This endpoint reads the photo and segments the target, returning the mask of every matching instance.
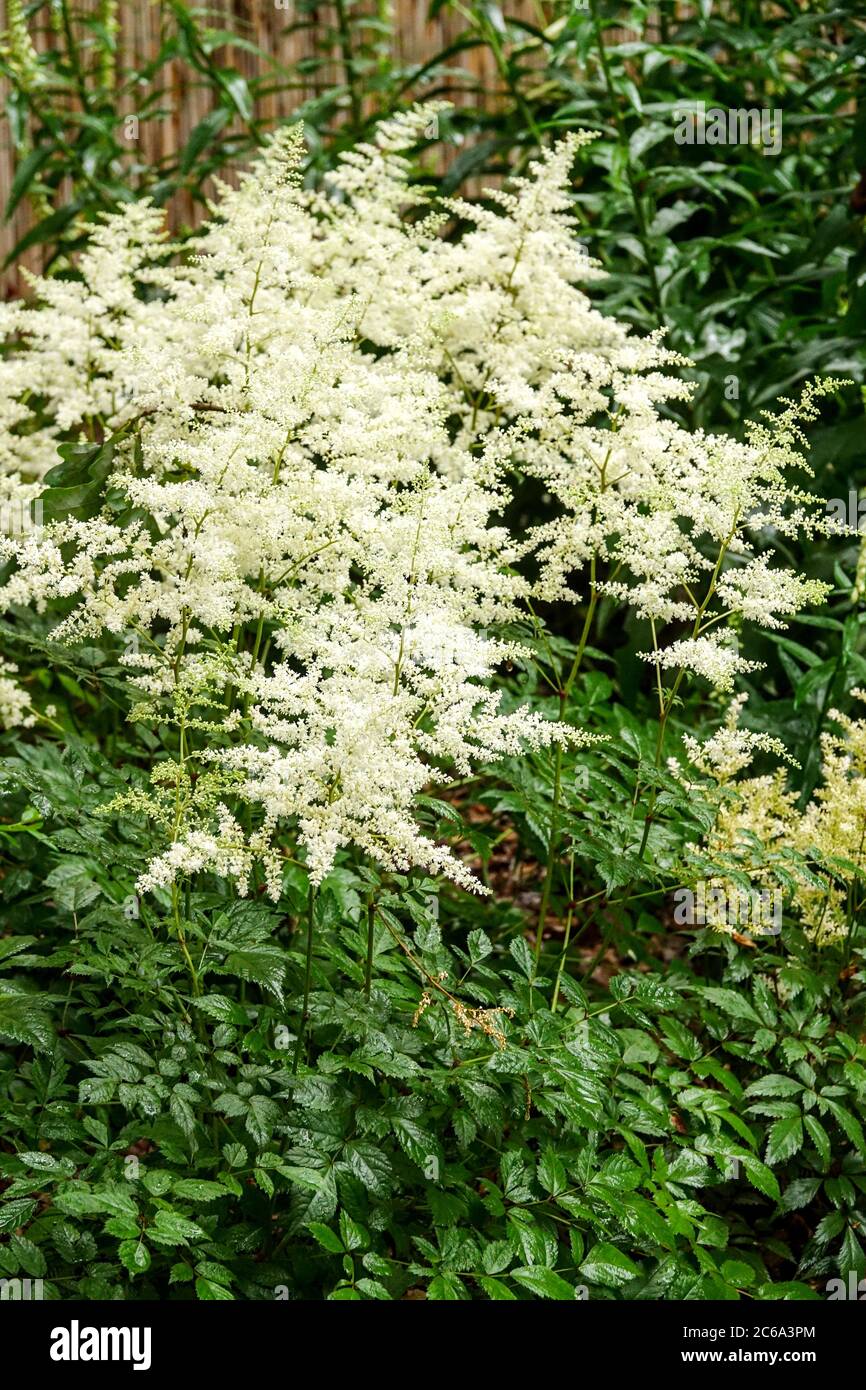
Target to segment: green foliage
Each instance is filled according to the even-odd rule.
[[[286,34],[306,36],[312,57],[286,69],[241,33],[212,28],[206,11],[173,0],[162,8],[160,46],[141,71],[116,72],[116,37],[111,25],[65,1],[22,5],[30,31],[50,33],[49,50],[24,65],[11,44],[0,64],[9,84],[7,116],[18,165],[5,216],[26,196],[35,209],[35,223],[8,258],[37,243],[45,246],[48,263],[76,246],[93,215],[146,192],[162,203],[182,188],[200,200],[208,178],[262,141],[261,97],[280,91],[304,124],[310,149],[309,177],[318,177],[341,151],[369,135],[375,123],[418,99],[462,94],[458,107],[428,132],[423,145],[445,152],[438,169],[428,161],[423,176],[449,192],[493,174],[522,169],[538,146],[577,126],[598,132],[576,199],[592,249],[609,272],[606,308],[644,330],[665,327],[671,345],[694,360],[698,393],[685,413],[689,423],[737,429],[743,420],[816,373],[860,374],[866,307],[863,179],[866,175],[866,126],[856,104],[866,33],[856,2],[766,6],[730,0],[685,14],[669,0],[657,6],[598,0],[583,8],[562,0],[539,4],[532,22],[498,5],[432,0],[430,16],[449,16],[458,27],[454,42],[419,65],[400,61],[394,7],[348,1],[328,9],[302,0],[287,15]],[[182,148],[150,165],[143,160],[128,124],[169,120],[173,109],[164,84],[168,63],[180,64],[185,81],[209,91],[209,109]],[[769,124],[750,143],[678,144],[677,131],[702,101],[706,109],[765,112]],[[845,469],[859,456],[857,425],[844,416],[828,425],[819,447]],[[493,98],[475,74],[486,55],[497,79]],[[252,78],[231,66],[241,52],[251,56]],[[778,153],[769,128],[773,113],[781,113]]]
[[[10,7],[11,34],[0,58],[0,69],[8,83],[6,114],[17,166],[5,210],[7,220],[25,197],[33,208],[33,224],[10,251],[6,263],[14,262],[29,246],[43,246],[46,268],[81,245],[88,225],[102,212],[113,211],[132,198],[145,195],[162,204],[182,189],[201,202],[206,178],[260,143],[262,126],[254,111],[256,97],[266,89],[274,68],[270,57],[239,36],[209,26],[206,12],[174,0],[161,6],[159,48],[138,67],[118,71],[116,4],[83,5],[39,1],[16,6],[26,22],[15,31],[15,4]],[[141,154],[141,127],[173,121],[174,113],[166,76],[171,63],[179,64],[186,83],[207,88],[212,102],[207,115],[194,127],[185,145],[151,163]],[[252,83],[224,60],[226,43],[254,52],[258,71]],[[38,55],[26,36],[45,37],[45,50]]]
[[[753,952],[706,932],[665,965],[651,952],[645,913],[632,919],[639,966],[600,985],[589,964],[557,974],[545,953],[539,970],[514,901],[472,903],[421,875],[383,880],[347,855],[315,898],[309,996],[305,999],[307,889],[301,868],[287,865],[282,904],[232,900],[215,881],[187,894],[181,938],[167,931],[166,909],[134,894],[145,833],[130,823],[99,823],[94,807],[136,777],[122,754],[112,762],[91,741],[70,737],[66,747],[25,748],[2,761],[7,809],[0,1029],[5,1038],[0,1269],[44,1277],[48,1297],[450,1299],[811,1298],[825,1278],[862,1266],[866,1146],[860,1121],[866,1080],[861,969],[838,982],[839,959],[786,932],[784,944]]]
[[[2,623],[4,651],[56,706],[50,733],[3,738],[0,766],[0,1096],[0,1275],[44,1278],[46,1297],[212,1299],[748,1299],[821,1297],[828,1277],[865,1274],[866,1189],[863,902],[853,900],[848,941],[821,952],[792,925],[769,942],[673,928],[671,892],[721,867],[696,855],[718,803],[684,788],[657,756],[651,695],[637,659],[648,634],[618,620],[602,601],[567,718],[601,736],[590,752],[536,755],[499,766],[424,801],[427,830],[474,862],[492,895],[477,902],[420,875],[383,877],[348,852],[313,898],[302,865],[287,858],[279,908],[256,890],[240,903],[214,878],[188,884],[178,931],[166,895],[139,899],[134,881],[154,849],[141,822],[100,813],[111,799],[146,784],[150,758],[173,757],[175,733],[129,724],[128,684],[111,646],[64,649],[49,638],[50,620],[12,612]],[[645,6],[544,4],[534,25],[487,5],[450,6],[465,24],[454,46],[419,72],[397,64],[386,18],[339,4],[334,24],[303,0],[292,22],[315,30],[319,64],[340,63],[340,80],[304,105],[312,179],[379,119],[418,96],[449,94],[448,59],[487,48],[500,78],[496,101],[460,106],[424,144],[461,142],[425,179],[451,191],[480,176],[523,167],[536,147],[576,124],[598,130],[575,199],[592,246],[610,272],[603,304],[644,331],[665,325],[673,345],[697,362],[688,423],[728,429],[815,371],[862,375],[865,299],[862,201],[849,199],[866,162],[863,119],[852,99],[866,39],[855,5],[702,5],[686,20],[662,4],[660,35]],[[29,24],[60,25],[35,71],[3,56],[18,167],[7,215],[27,196],[37,223],[12,254],[38,243],[59,272],[93,217],[134,195],[191,191],[262,137],[255,99],[271,82],[295,82],[261,54],[261,78],[249,84],[220,58],[228,39],[182,3],[164,5],[161,50],[142,72],[113,73],[111,32],[92,21],[85,44],[70,40],[71,6],[25,5]],[[806,800],[819,778],[818,738],[854,684],[866,685],[863,621],[853,545],[809,557],[836,587],[827,611],[759,644],[767,670],[746,680],[753,727],[779,736],[802,762],[793,784]],[[181,150],[154,167],[139,163],[123,137],[125,96],[143,120],[167,116],[161,73],[176,59],[214,94],[212,111]],[[555,717],[584,613],[515,635],[534,653],[504,680],[505,693]],[[695,103],[783,110],[783,150],[677,145],[677,111]],[[42,498],[47,517],[84,516],[99,503],[113,445],[67,441]],[[837,418],[814,435],[818,491],[845,497],[861,452],[862,419],[841,393]],[[674,702],[671,735],[717,723],[718,703],[692,692]],[[543,516],[544,501],[527,490],[518,524]],[[610,32],[626,19],[637,38]],[[632,813],[651,796],[650,818]]]
[[[862,368],[862,330],[866,308],[863,283],[862,194],[851,196],[864,167],[863,116],[856,111],[857,73],[866,42],[866,31],[857,4],[701,4],[686,10],[665,1],[657,6],[592,0],[586,8],[557,3],[538,7],[546,23],[528,24],[495,5],[453,6],[446,0],[432,9],[453,10],[466,18],[466,34],[489,48],[502,81],[501,107],[459,109],[453,120],[471,147],[450,173],[450,181],[467,173],[523,164],[536,144],[574,126],[599,131],[578,199],[592,250],[610,272],[608,309],[648,331],[664,325],[671,345],[694,360],[700,390],[690,412],[692,423],[737,423],[816,371]],[[766,128],[749,143],[678,143],[685,116],[702,102],[707,110],[780,112],[778,153]]]

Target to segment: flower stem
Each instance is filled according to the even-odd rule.
[[[364,991],[366,999],[369,1000],[371,992],[373,955],[374,949],[375,918],[376,912],[375,900],[371,897],[367,905],[367,944]]]
[[[309,1018],[309,999],[311,983],[314,918],[316,891],[315,885],[311,883],[309,887],[308,896],[306,947],[303,1004],[292,1068],[293,1075],[297,1072]]]
[[[535,946],[535,963],[536,971],[540,958],[543,935],[551,895],[555,861],[558,847],[559,818],[562,790],[562,743],[557,743],[554,755],[554,775],[550,830],[545,868],[545,875],[539,909]],[[596,581],[596,556],[593,552],[591,563],[591,596],[574,660],[568,676],[559,694],[560,703],[558,719],[562,723],[570,692],[579,670],[590,633],[598,601],[598,591]]]

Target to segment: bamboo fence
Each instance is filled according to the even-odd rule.
[[[197,8],[210,28],[233,34],[260,49],[283,70],[256,101],[255,115],[269,125],[289,117],[305,99],[344,80],[339,65],[314,67],[316,35],[308,23],[310,6],[302,13],[296,0],[204,0]],[[184,147],[192,131],[214,106],[213,88],[195,78],[188,65],[175,61],[160,71],[159,80],[164,96],[160,104],[168,113],[160,119],[141,120],[136,137],[136,157],[146,163],[168,157]],[[451,44],[466,27],[459,14],[447,8],[430,20],[428,0],[356,0],[353,14],[366,9],[393,25],[395,61],[403,67],[424,63]],[[122,0],[118,7],[117,70],[139,69],[158,53],[164,16],[161,0]],[[487,46],[464,50],[447,60],[453,74],[451,99],[495,107],[501,82],[491,52]],[[0,265],[33,221],[32,209],[24,198],[8,223],[1,220],[16,166],[8,122],[0,113]],[[223,67],[234,67],[248,79],[263,76],[269,65],[248,48],[228,43],[213,55]],[[171,225],[195,224],[202,216],[201,206],[182,190],[170,203],[168,210]],[[337,6],[331,3],[314,6],[318,33],[337,28]],[[538,0],[512,0],[507,9],[513,17],[539,22]],[[14,294],[22,288],[14,269],[0,273],[0,294]],[[44,22],[32,28],[36,49],[45,51],[54,39]],[[75,0],[75,12],[96,14],[101,0]],[[23,256],[23,264],[39,269],[41,252],[37,246]],[[0,33],[7,27],[6,0],[0,0]],[[0,78],[0,109],[5,110],[5,92]],[[86,42],[86,30],[80,29],[81,43]]]

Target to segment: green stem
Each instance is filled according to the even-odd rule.
[[[366,999],[369,1000],[371,992],[376,908],[375,901],[372,897],[367,904],[367,943],[364,991]]]
[[[714,595],[726,554],[737,530],[740,513],[739,508],[735,515],[730,529],[722,544],[705,594],[695,617],[690,640],[694,640],[706,630],[703,624],[704,616]],[[669,692],[662,698],[660,685],[660,713],[654,764],[656,772],[660,768],[664,747],[668,720],[685,674],[685,667],[681,666],[678,670],[674,683]],[[651,789],[649,804],[644,823],[638,854],[639,859],[643,858],[653,821],[658,789],[654,785]],[[637,806],[642,785],[638,772],[633,800],[633,808]],[[656,649],[655,627],[653,626],[654,649]]]
[[[312,962],[314,919],[316,889],[312,882],[309,887],[308,896],[306,947],[303,1003],[302,1012],[298,1033],[292,1067],[293,1074],[297,1073],[309,1017],[309,1001],[312,973]]]
[[[559,811],[561,794],[562,744],[557,743],[554,756],[554,772],[553,795],[550,830],[545,868],[545,875],[540,902],[535,944],[535,966],[537,970],[541,952],[543,935],[550,900],[558,836]],[[561,695],[561,719],[564,702]]]
[[[590,0],[590,7],[601,69],[613,120],[624,156],[626,176],[634,207],[639,239],[643,249],[649,277],[651,295],[659,326],[665,326],[665,318],[660,289],[642,200],[636,184],[629,153],[629,143],[620,112],[620,98],[615,91],[597,8],[596,0]]]
[[[66,41],[67,54],[74,77],[76,87],[84,111],[89,112],[91,104],[86,82],[79,56],[79,46],[74,37],[67,0],[61,0],[61,9],[63,29]]]
[[[187,945],[179,908],[180,898],[178,887],[174,884],[172,890],[173,913],[176,933],[182,954],[190,974],[192,985],[192,992],[195,997],[200,995],[200,983],[196,969]]]
[[[559,818],[562,790],[562,744],[557,742],[554,755],[554,776],[550,831],[535,942],[535,967],[537,971],[541,953],[543,934],[551,895],[555,861],[558,847]],[[596,556],[594,552],[591,561],[591,595],[575,657],[568,676],[559,694],[560,703],[558,721],[562,723],[570,692],[579,670],[590,633],[598,601],[598,593],[596,581]]]
[[[562,979],[568,952],[574,913],[573,893],[574,879],[574,859],[572,855],[571,862],[569,888],[572,901],[570,901],[567,914],[565,932],[561,954],[555,982],[551,1005],[551,1013],[556,1012]]]
[[[349,97],[353,125],[356,133],[360,131],[362,123],[362,107],[356,84],[351,30],[346,9],[345,0],[335,0],[340,51],[345,74],[345,82]]]

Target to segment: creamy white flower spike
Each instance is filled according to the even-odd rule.
[[[152,793],[128,801],[164,825],[167,847],[142,876],[141,888],[164,887],[203,869],[235,878],[243,892],[258,862],[274,897],[281,891],[278,845],[293,826],[316,883],[328,873],[340,848],[353,844],[392,870],[419,866],[477,889],[473,874],[417,827],[416,797],[431,781],[508,753],[581,734],[521,708],[505,711],[489,684],[498,664],[520,653],[498,635],[529,598],[583,602],[610,596],[652,623],[658,671],[695,672],[723,689],[754,666],[729,643],[727,621],[774,626],[825,591],[754,552],[763,528],[785,535],[833,529],[810,496],[784,482],[821,386],[742,442],[682,430],[659,410],[690,391],[672,372],[683,359],[595,311],[582,288],[602,274],[576,239],[568,178],[577,151],[591,136],[571,135],[483,208],[452,199],[433,215],[401,152],[431,119],[425,107],[381,126],[376,143],[349,152],[322,191],[299,187],[300,131],[283,128],[237,189],[224,188],[192,256],[181,261],[164,240],[161,214],[143,201],[106,220],[94,233],[74,278],[34,279],[35,306],[0,306],[0,328],[20,345],[0,360],[0,461],[5,496],[33,499],[62,439],[113,445],[92,461],[99,496],[91,506],[63,507],[63,476],[49,474],[45,524],[0,539],[0,558],[15,560],[2,599],[42,611],[62,599],[65,613],[53,636],[70,643],[108,632],[126,635],[124,660],[146,697],[135,716],[172,720],[181,732],[179,761],[155,768]],[[552,521],[515,536],[501,522],[514,469],[541,480],[557,513]],[[3,699],[8,718],[31,717],[13,687]],[[519,561],[533,552],[538,580],[523,578]]]
[[[687,735],[683,740],[690,763],[724,790],[716,820],[703,845],[690,847],[738,870],[737,882],[720,874],[707,884],[729,894],[746,880],[786,904],[786,912],[800,921],[807,935],[820,946],[841,940],[852,931],[856,918],[858,889],[866,856],[866,719],[856,719],[828,710],[828,722],[839,727],[821,733],[822,779],[803,810],[799,806],[797,793],[788,787],[784,771],[741,777],[759,751],[787,757],[781,742],[770,735],[741,728],[739,723],[746,699],[741,694],[731,703],[723,726],[702,744]],[[688,786],[688,776],[674,758],[670,769]],[[854,687],[849,694],[866,703],[866,692]],[[733,928],[722,921],[713,924],[725,931]]]

